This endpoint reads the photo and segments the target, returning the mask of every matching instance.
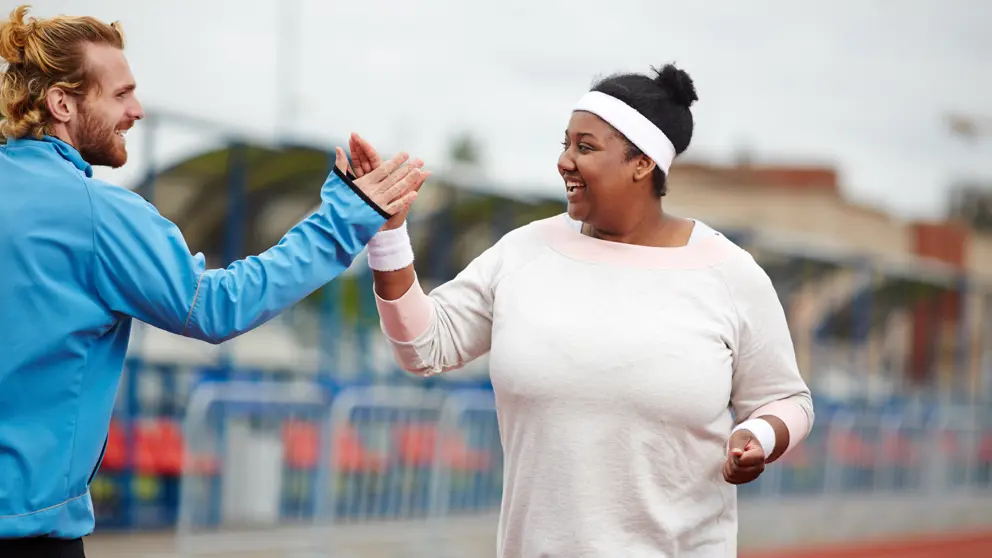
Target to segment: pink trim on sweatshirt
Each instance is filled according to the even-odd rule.
[[[380,298],[376,292],[375,298],[378,311],[384,332],[392,340],[402,342],[412,341],[424,333],[430,325],[435,311],[434,305],[430,298],[425,294],[417,278],[406,293],[394,301],[388,301]]]
[[[750,418],[757,418],[763,415],[774,415],[783,421],[788,429],[790,436],[789,446],[787,447],[786,453],[794,447],[807,436],[810,429],[810,424],[809,419],[806,413],[800,405],[794,401],[786,399],[767,404],[759,408],[752,414]]]
[[[707,235],[682,247],[654,247],[628,244],[597,239],[583,234],[574,228],[566,215],[544,220],[541,225],[545,230],[550,247],[564,256],[580,261],[638,268],[673,268],[688,269],[708,267],[720,263],[739,249],[730,241],[720,234]]]

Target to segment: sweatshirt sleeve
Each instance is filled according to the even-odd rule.
[[[498,242],[474,260],[452,280],[434,289],[429,295],[425,294],[417,279],[402,297],[394,301],[387,301],[375,296],[383,331],[392,347],[398,363],[404,370],[419,375],[428,376],[459,368],[488,352],[491,345],[495,283],[501,267],[502,242]]]
[[[770,279],[761,267],[747,254],[723,275],[730,291],[738,317],[737,337],[733,360],[734,364],[731,399],[737,422],[770,414],[780,418],[788,428],[790,441],[787,452],[807,436],[813,424],[814,414],[810,391],[800,373],[784,310]]]
[[[233,263],[224,269],[207,269],[204,255],[191,253],[178,227],[160,214],[153,206],[134,192],[94,180],[87,181],[92,208],[94,249],[93,282],[97,294],[112,311],[132,317],[164,330],[213,343],[220,343],[253,329],[299,301],[346,270],[389,216],[369,200],[350,179],[335,168],[321,188],[319,209],[288,231],[277,245],[262,253]]]

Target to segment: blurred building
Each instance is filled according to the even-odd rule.
[[[857,375],[894,371],[893,381],[907,388],[922,387],[969,397],[984,389],[987,346],[992,345],[988,323],[990,279],[992,275],[992,232],[978,228],[957,214],[941,222],[906,222],[880,211],[845,200],[835,170],[830,168],[737,166],[717,167],[696,164],[679,166],[674,174],[672,201],[677,213],[698,216],[723,229],[748,231],[751,240],[747,244],[774,278],[781,271],[800,281],[801,287],[783,276],[777,284],[789,314],[790,323],[806,371],[834,365],[838,358],[815,350],[841,340],[840,349],[857,353],[849,364],[860,363]]]

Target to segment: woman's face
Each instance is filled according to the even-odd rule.
[[[600,230],[621,230],[628,227],[630,217],[643,212],[645,203],[658,203],[651,190],[651,172],[654,163],[644,156],[637,156],[627,161],[627,144],[610,125],[594,114],[582,111],[574,111],[571,116],[565,135],[564,148],[558,160],[558,169],[565,182],[569,216],[575,220],[584,222]]]

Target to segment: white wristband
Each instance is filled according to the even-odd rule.
[[[378,231],[368,243],[368,259],[370,268],[377,271],[395,271],[411,265],[414,261],[414,255],[407,229],[406,221],[396,229]]]
[[[759,418],[757,419],[750,419],[743,422],[737,426],[732,430],[731,435],[740,430],[747,430],[752,433],[762,448],[765,456],[766,461],[771,456],[776,444],[776,435],[773,427],[765,420]]]

